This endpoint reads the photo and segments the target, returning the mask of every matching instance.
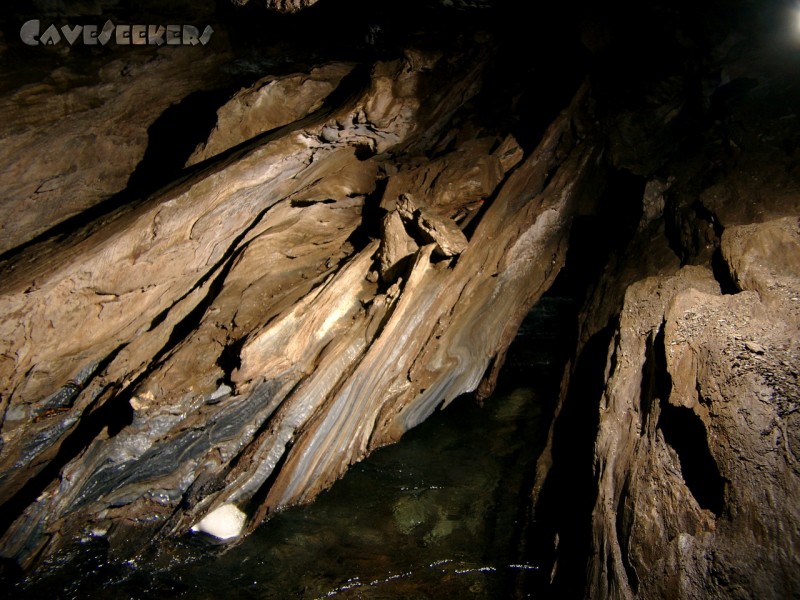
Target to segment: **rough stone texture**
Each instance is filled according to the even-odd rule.
[[[585,90],[547,132],[539,148],[510,174],[468,239],[452,222],[437,246],[459,239],[459,259],[431,259],[437,244],[425,243],[409,257],[408,270],[378,284],[378,241],[357,241],[365,223],[366,201],[394,154],[415,156],[444,137],[450,117],[479,87],[483,58],[479,51],[452,61],[414,51],[404,60],[377,64],[363,95],[246,144],[132,209],[112,214],[101,229],[89,227],[69,240],[52,240],[7,266],[3,278],[0,366],[3,446],[0,450],[0,500],[18,513],[6,512],[7,530],[2,539],[3,554],[28,566],[35,557],[47,556],[89,527],[106,531],[113,547],[136,551],[148,538],[181,534],[218,506],[232,503],[249,511],[248,531],[276,508],[310,500],[368,452],[395,439],[465,391],[489,392],[521,320],[562,266],[571,219],[584,196],[592,199],[591,177],[600,151],[591,139],[576,137],[571,121],[584,108]],[[443,228],[415,213],[415,224],[435,232]],[[512,167],[513,144],[496,159]],[[424,197],[431,182],[408,190]],[[376,155],[364,160],[364,147]]]
[[[601,598],[793,597],[800,591],[796,502],[798,474],[795,454],[798,354],[798,264],[798,218],[767,219],[794,211],[794,183],[784,170],[768,184],[757,184],[771,169],[755,166],[765,147],[755,143],[736,161],[759,173],[747,193],[715,195],[703,192],[699,201],[714,212],[694,206],[691,213],[674,209],[688,197],[685,161],[666,180],[654,180],[645,187],[643,215],[630,257],[610,261],[581,316],[578,352],[565,383],[548,449],[540,461],[535,493],[539,511],[547,511],[547,495],[568,493],[569,468],[583,482],[578,489],[591,500],[568,503],[576,514],[591,515],[590,521],[572,528],[566,518],[552,529],[551,579],[561,591],[582,589],[581,572],[588,564],[587,596]],[[676,272],[675,260],[657,261],[658,207],[664,200],[671,207],[665,212],[674,249],[705,267],[686,267]],[[590,435],[597,430],[593,445],[579,443],[581,456],[571,459],[565,449],[565,426]],[[585,360],[598,361],[605,355],[605,374],[594,370],[595,383],[586,384]],[[742,178],[734,170],[719,174],[709,190],[718,190]],[[650,244],[646,262],[637,254]],[[720,283],[731,293],[720,295]],[[597,409],[596,424],[588,414]],[[669,227],[672,218],[682,226]],[[587,518],[572,516],[577,524]],[[618,298],[625,289],[624,305]]]
[[[800,595],[797,490],[800,206],[796,113],[800,91],[791,62],[760,54],[736,37],[703,39],[704,20],[666,6],[620,7],[583,26],[593,84],[545,131],[552,84],[571,75],[530,68],[546,86],[518,85],[516,67],[498,70],[486,86],[488,36],[462,36],[458,52],[407,50],[404,59],[358,67],[330,64],[304,74],[265,79],[235,95],[217,114],[217,127],[181,179],[146,199],[14,254],[0,269],[0,554],[27,567],[90,531],[104,532],[115,552],[128,558],[152,542],[183,534],[222,506],[247,512],[246,533],[282,507],[310,501],[369,451],[389,443],[464,392],[484,398],[492,389],[508,345],[526,312],[568,264],[560,285],[586,300],[578,313],[576,352],[566,369],[547,448],[538,464],[534,489],[537,570],[529,570],[556,597],[632,598],[789,597]],[[59,69],[45,85],[24,87],[6,108],[9,211],[28,220],[8,229],[9,249],[118,190],[143,151],[143,132],[164,107],[139,106],[143,87],[161,85],[170,68],[157,61],[116,63],[97,80]],[[40,128],[47,124],[60,147],[87,125],[99,140],[109,127],[132,127],[117,161],[96,160],[107,148],[91,137],[75,138],[68,157],[54,155]],[[398,34],[370,23],[370,53],[382,53]],[[58,195],[61,208],[30,214],[24,200],[35,195]],[[523,42],[501,48],[503,62],[547,51],[550,39],[532,51]],[[74,158],[81,174],[117,183],[94,193],[68,169]],[[113,110],[107,98],[129,72],[137,82]],[[289,13],[312,2],[276,2],[271,7]],[[639,15],[650,19],[634,29],[622,25]],[[425,2],[467,8],[482,2]],[[503,115],[531,105],[536,115]],[[176,98],[198,88],[186,83]]]
[[[800,319],[800,303],[797,292],[797,282],[800,275],[800,242],[798,238],[798,217],[786,217],[777,220],[726,229],[722,236],[721,251],[740,290],[752,290],[758,293],[761,301],[786,319]]]
[[[800,299],[800,233],[797,217],[726,229],[722,237],[722,253],[740,292],[723,296],[709,268],[652,263],[648,271],[663,273],[631,283],[636,270],[615,268],[605,272],[606,284],[593,289],[593,310],[584,311],[577,360],[568,372],[546,453],[540,458],[534,492],[539,520],[550,518],[548,499],[573,492],[587,497],[565,502],[575,513],[562,516],[542,542],[553,544],[550,580],[561,591],[601,598],[793,597],[800,590],[796,496],[800,482],[796,451],[800,361]],[[597,433],[593,443],[564,440],[566,426],[572,435]],[[593,362],[605,356],[605,373],[586,367],[586,356]],[[605,290],[626,289],[621,309],[616,296]],[[588,565],[588,582],[576,584],[581,572]],[[583,448],[576,456],[565,450],[567,444]],[[597,421],[583,422],[593,409],[598,411]],[[582,522],[591,511],[591,520],[576,528],[571,523]]]
[[[596,445],[599,491],[593,517],[595,560],[591,561],[590,587],[599,598],[656,597],[791,597],[800,592],[797,524],[800,511],[793,500],[800,491],[796,413],[800,402],[797,374],[800,363],[798,304],[800,247],[796,217],[791,219],[725,231],[727,261],[741,264],[740,294],[721,296],[709,271],[687,268],[669,279],[649,279],[629,287],[609,368],[608,386],[601,400],[600,429]]]
[[[578,317],[577,350],[566,368],[547,447],[537,466],[531,530],[540,566],[539,584],[557,597],[626,598],[786,598],[800,595],[800,533],[798,529],[797,407],[799,402],[800,256],[797,156],[793,140],[798,134],[794,107],[800,94],[793,68],[781,59],[778,41],[763,45],[732,35],[714,48],[706,74],[671,54],[660,77],[645,76],[628,86],[609,71],[595,75],[597,92],[603,130],[608,133],[610,163],[638,176],[641,210],[631,238],[614,245],[585,289],[585,300]],[[594,30],[591,44],[597,55],[612,56],[621,47],[609,31]],[[585,260],[603,249],[595,237],[578,257]],[[686,120],[696,123],[695,131],[686,131]]]
[[[481,202],[488,198],[506,173],[522,160],[523,152],[513,137],[509,136],[499,144],[495,138],[484,138],[463,143],[454,151],[410,169],[406,169],[390,177],[382,203],[384,209],[393,210],[400,196],[413,188],[422,188],[426,192],[417,199],[442,216],[447,216],[458,222],[477,209]],[[458,132],[452,132],[443,141],[447,144],[457,140]]]
[[[225,49],[219,48],[212,52],[197,48],[143,50],[97,65],[99,75],[88,75],[61,66],[46,79],[16,88],[0,97],[0,188],[4,189],[0,203],[0,254],[24,243],[68,218],[80,213],[123,190],[144,155],[149,143],[148,129],[170,106],[194,92],[226,85],[228,77],[217,68],[231,57]]]
[[[295,12],[304,9],[314,4],[319,0],[266,0],[266,4],[267,8],[283,12]],[[243,4],[248,0],[233,0]]]
[[[418,230],[419,234],[423,237],[425,242],[434,243],[436,252],[445,257],[457,256],[466,248],[468,241],[464,235],[454,222],[448,219],[439,217],[426,207],[415,202],[411,194],[403,194],[397,202],[397,212],[405,222]]]
[[[265,77],[246,89],[242,89],[217,111],[217,122],[207,141],[199,146],[188,160],[187,165],[193,165],[234,147],[263,133],[299,120],[322,106],[324,100],[352,69],[353,65],[342,63],[333,63],[312,69],[308,74],[297,74],[280,77]]]
[[[416,253],[419,247],[408,234],[398,211],[393,211],[385,216],[382,222],[381,243],[379,254],[381,275],[386,282],[395,279],[393,270],[404,259]]]

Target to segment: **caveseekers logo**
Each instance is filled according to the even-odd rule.
[[[60,27],[51,24],[43,30],[40,20],[34,19],[23,24],[20,30],[20,39],[26,44],[32,46],[54,46],[65,41],[71,46],[79,41],[85,45],[105,45],[112,41],[118,45],[149,45],[194,46],[198,44],[205,46],[209,41],[213,32],[212,26],[206,26],[202,32],[197,27],[190,25],[116,25],[108,19],[101,29],[96,25],[64,25]]]

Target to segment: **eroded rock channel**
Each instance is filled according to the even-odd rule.
[[[563,6],[541,9],[539,23],[521,22],[519,8],[503,2],[419,2],[395,7],[343,1],[198,4],[193,18],[214,24],[215,36],[207,47],[28,47],[11,37],[25,19],[154,19],[159,9],[100,2],[65,12],[45,1],[38,16],[17,7],[3,20],[0,174],[4,192],[0,268],[0,546],[7,580],[29,575],[82,539],[101,537],[117,556],[130,559],[205,531],[235,546],[285,508],[313,502],[352,466],[454,402],[490,402],[508,352],[526,316],[546,293],[579,308],[560,322],[570,358],[549,363],[548,377],[563,383],[550,400],[533,397],[552,422],[543,453],[532,441],[519,562],[532,568],[503,593],[548,593],[564,597],[789,597],[800,593],[797,522],[800,295],[800,165],[797,152],[800,43],[791,39],[789,9],[741,1],[733,7]],[[167,18],[178,18],[189,9],[177,1]],[[334,33],[334,18],[357,15]]]

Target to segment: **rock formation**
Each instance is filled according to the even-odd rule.
[[[571,218],[589,197],[599,151],[590,136],[574,131],[585,105],[585,88],[548,130],[537,150],[525,159],[512,137],[467,139],[434,161],[409,171],[397,157],[417,156],[451,138],[446,127],[454,112],[477,92],[485,56],[475,51],[455,61],[411,51],[404,60],[384,62],[348,81],[359,92],[345,106],[319,108],[350,67],[326,65],[306,76],[257,83],[218,111],[218,125],[199,158],[211,164],[131,209],[111,214],[101,230],[86,229],[67,241],[51,240],[23,252],[6,266],[3,299],[3,397],[2,502],[27,508],[9,524],[3,540],[4,552],[24,564],[56,550],[62,541],[89,528],[106,531],[113,544],[135,538],[132,528],[163,536],[183,533],[219,507],[234,505],[247,511],[249,531],[277,508],[310,500],[370,450],[395,440],[438,407],[480,387],[487,394],[520,321],[561,269]],[[303,81],[327,81],[330,72],[334,83],[312,86],[290,116],[261,118],[258,106],[280,104],[287,90],[305,89]],[[246,122],[235,130],[242,139],[220,138],[229,121]],[[422,168],[438,172],[436,178],[419,177]],[[383,195],[374,193],[380,179],[387,179]],[[207,159],[234,146],[215,162]]]
[[[4,191],[0,221],[0,254],[27,242],[35,236],[125,190],[132,174],[144,157],[150,141],[147,131],[164,111],[191,94],[215,88],[226,83],[223,73],[213,80],[204,76],[231,57],[223,53],[211,53],[193,48],[178,53],[164,51],[153,56],[145,55],[133,61],[119,59],[99,64],[97,75],[89,75],[64,67],[54,70],[46,79],[25,85],[3,96],[0,108],[4,152],[0,166],[0,184]],[[112,153],[115,161],[99,161],[96,157]]]
[[[542,584],[562,594],[598,598],[792,597],[800,591],[796,495],[798,490],[795,412],[798,406],[800,246],[800,190],[795,159],[786,141],[795,128],[784,129],[765,109],[797,97],[797,86],[786,86],[782,71],[768,55],[741,54],[737,60],[717,49],[726,69],[736,70],[742,79],[721,84],[711,99],[709,117],[714,123],[692,150],[671,157],[660,152],[626,155],[627,143],[610,155],[650,178],[642,191],[642,219],[612,252],[596,283],[590,284],[581,318],[578,348],[565,378],[548,450],[541,458],[534,494],[535,535],[543,565]],[[656,111],[635,116],[652,128],[660,118]],[[655,149],[664,140],[650,140],[647,147]],[[576,443],[575,434],[590,438]]]
[[[314,4],[319,0],[266,0],[265,5],[269,9],[287,13],[296,12],[304,9]],[[238,4],[244,4],[248,2],[248,0],[232,0]]]
[[[574,39],[554,34],[529,54],[530,70],[516,73],[523,24],[508,24],[514,40],[478,31],[426,38],[414,30],[389,52],[369,40],[352,45],[364,54],[320,59],[321,44],[291,66],[264,55],[244,68],[234,57],[246,44],[220,36],[218,51],[145,49],[124,59],[90,55],[86,72],[57,67],[42,81],[11,86],[0,95],[4,132],[0,142],[5,215],[0,224],[0,556],[29,570],[85,535],[101,532],[124,558],[194,530],[234,541],[284,507],[309,502],[370,452],[392,442],[461,395],[489,398],[515,333],[531,307],[553,284],[583,303],[546,450],[538,462],[526,539],[539,569],[528,583],[536,593],[603,598],[790,597],[800,593],[798,515],[798,372],[800,368],[800,177],[796,142],[798,88],[789,63],[709,25],[720,13],[693,13],[694,29],[662,6],[639,8],[651,29],[621,32],[618,5],[575,24]],[[563,37],[564,48],[580,39],[588,59],[564,63],[576,73],[550,72],[542,58]],[[165,152],[155,152],[172,120],[193,119],[199,106],[206,122]],[[489,2],[439,2],[433,6],[485,11],[505,24],[513,9]],[[293,13],[315,2],[266,2],[267,8]]]

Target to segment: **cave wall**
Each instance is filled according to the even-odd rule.
[[[697,72],[670,62],[667,72],[684,76],[662,79],[651,89],[653,109],[613,115],[609,122],[612,161],[641,176],[639,223],[609,249],[595,281],[586,285],[577,351],[567,369],[547,452],[540,458],[534,494],[534,541],[543,567],[540,584],[566,597],[629,598],[675,597],[784,598],[798,594],[798,545],[796,503],[792,501],[798,482],[794,447],[798,352],[797,288],[798,284],[798,165],[793,142],[797,89],[793,63],[783,61],[792,45],[780,36],[780,24],[754,11],[751,23],[769,21],[773,30],[741,28],[711,45],[704,68]],[[627,134],[633,118],[662,136],[633,152]],[[686,113],[693,110],[694,131],[671,129]],[[669,117],[662,111],[680,97]]]
[[[122,557],[182,534],[220,507],[235,506],[245,514],[245,534],[282,507],[311,501],[356,462],[464,394],[488,398],[519,325],[530,308],[553,284],[582,302],[573,356],[566,367],[547,447],[538,463],[527,536],[538,570],[530,589],[563,597],[786,597],[797,593],[797,398],[800,249],[800,169],[796,147],[798,91],[794,43],[776,35],[783,12],[746,1],[689,8],[621,3],[543,9],[541,22],[527,26],[505,2],[417,3],[451,20],[421,32],[417,13],[381,23],[377,7],[343,30],[344,51],[324,31],[335,2],[310,2],[204,6],[199,14],[220,29],[213,50],[148,48],[82,56],[46,51],[28,76],[9,69],[0,98],[4,119],[0,157],[5,213],[0,240],[0,493],[3,557],[29,568],[84,535],[103,535]],[[255,17],[272,24],[270,9],[288,12],[269,33],[287,29],[266,48]],[[21,56],[6,18],[0,57],[8,66]],[[306,23],[315,44],[286,60],[290,40]],[[113,8],[91,5],[73,14],[100,14]]]
[[[138,552],[142,544],[181,535],[218,508],[234,505],[246,514],[249,532],[277,509],[311,500],[371,450],[391,442],[463,393],[489,394],[521,320],[561,270],[572,217],[591,206],[602,180],[599,145],[592,134],[588,86],[571,87],[572,100],[527,153],[509,132],[470,122],[492,57],[491,46],[462,35],[454,54],[407,47],[398,58],[362,64],[332,62],[296,74],[261,77],[226,98],[217,110],[215,124],[171,184],[95,218],[89,212],[68,236],[42,236],[34,229],[3,265],[1,501],[4,507],[3,555],[29,568],[79,537],[101,532],[119,554]],[[83,170],[81,176],[91,179],[103,174]]]

